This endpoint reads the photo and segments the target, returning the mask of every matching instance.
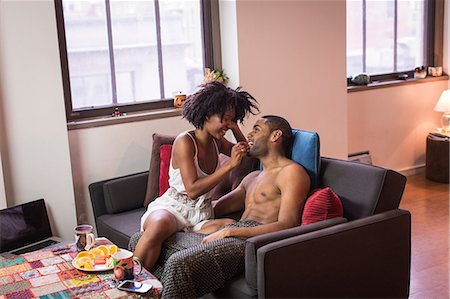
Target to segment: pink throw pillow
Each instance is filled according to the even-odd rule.
[[[160,166],[159,187],[159,196],[160,196],[166,192],[169,187],[169,171],[170,161],[171,157],[172,145],[166,144],[164,144],[160,146]]]
[[[332,189],[328,187],[323,189],[315,189],[311,195],[307,199],[305,204],[302,216],[302,220],[301,225],[309,224],[324,220],[343,216],[343,207],[341,202],[338,196],[331,190]]]

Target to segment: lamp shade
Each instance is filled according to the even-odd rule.
[[[434,109],[434,111],[441,112],[450,112],[450,90],[446,90],[444,91],[443,91]]]

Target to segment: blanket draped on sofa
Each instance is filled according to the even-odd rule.
[[[244,272],[245,260],[245,241],[235,238],[227,238],[202,244],[201,241],[205,235],[194,233],[176,233],[164,243],[160,258],[152,273],[161,280],[163,287],[162,298],[195,298],[211,292],[218,289],[228,280],[235,276]],[[230,225],[230,227],[253,227],[259,225],[258,221],[240,221]],[[130,241],[130,249],[134,249],[135,245],[142,233],[134,235]]]

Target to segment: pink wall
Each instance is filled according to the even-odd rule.
[[[379,89],[348,94],[348,148],[350,153],[366,150],[370,150],[374,164],[407,172],[425,164],[425,144],[427,134],[439,127],[441,114],[433,110],[436,103],[442,91],[448,88],[446,80],[425,83]]]
[[[240,84],[258,99],[262,114],[278,114],[288,119],[293,127],[319,132],[321,139],[321,151],[323,155],[342,158],[347,158],[347,105],[345,61],[345,33],[346,29],[345,12],[345,1],[249,1],[236,1],[237,14],[239,71]],[[245,123],[252,126],[254,117]]]

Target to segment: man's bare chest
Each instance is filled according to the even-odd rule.
[[[273,174],[269,173],[270,174],[261,175],[257,176],[248,186],[248,200],[252,202],[259,202],[261,203],[274,200],[280,197],[280,191],[277,186],[276,179],[276,173]]]

